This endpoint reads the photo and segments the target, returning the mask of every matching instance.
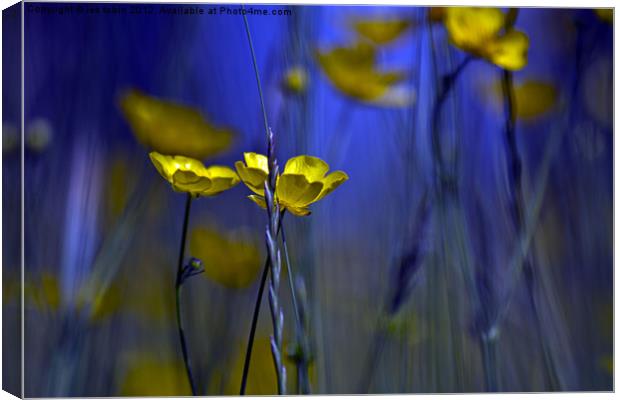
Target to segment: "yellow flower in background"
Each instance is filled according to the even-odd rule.
[[[396,86],[405,80],[406,76],[403,71],[379,71],[376,65],[376,50],[372,45],[365,43],[358,43],[348,47],[336,47],[327,51],[317,51],[315,55],[322,70],[327,77],[331,84],[346,95],[360,101],[377,105],[396,106],[406,106],[413,101],[413,90],[404,91]]]
[[[95,292],[87,285],[83,285],[77,293],[76,304],[78,310],[83,311],[88,318],[89,322],[94,324],[107,323],[111,317],[118,316],[128,317],[133,321],[147,324],[151,326],[170,326],[174,321],[175,312],[174,305],[174,294],[167,290],[169,286],[169,276],[165,274],[165,269],[160,260],[160,255],[153,251],[148,254],[143,254],[139,263],[131,263],[131,269],[126,269],[119,274],[113,277],[112,281],[106,284],[102,281],[94,281],[94,286],[98,288]],[[141,275],[141,279],[134,278]],[[137,297],[135,293],[141,293]]]
[[[160,99],[146,95],[136,90],[130,90],[121,98],[121,108],[132,129],[134,134],[140,143],[157,152],[170,155],[179,155],[199,159],[207,158],[228,149],[232,142],[233,133],[228,129],[217,127],[208,122],[198,110],[191,107]]]
[[[613,376],[613,372],[614,368],[613,367],[614,363],[613,362],[613,355],[604,355],[599,358],[599,362],[598,363],[601,368],[608,374],[612,376]]]
[[[398,38],[408,29],[412,26],[412,22],[404,19],[378,19],[358,20],[353,22],[353,28],[359,35],[369,40],[376,45],[385,45],[392,42]]]
[[[273,365],[273,357],[271,350],[269,337],[257,337],[254,344],[247,383],[246,391],[246,395],[277,395],[276,377]],[[230,374],[224,388],[224,395],[238,395],[245,358],[245,342],[239,346],[238,354],[232,363],[230,370]],[[288,356],[284,356],[284,362],[287,372],[291,374],[287,380],[287,393],[296,393],[295,385],[296,381],[294,373],[297,369],[295,364]],[[308,371],[311,386],[316,380],[316,373],[313,364],[310,364]],[[283,348],[286,349],[288,345],[285,338]]]
[[[261,268],[260,253],[258,247],[250,240],[241,235],[229,234],[225,235],[214,229],[196,228],[190,234],[190,254],[202,260],[206,276],[212,280],[228,288],[245,288],[252,284],[257,278]]]
[[[26,302],[32,305],[37,309],[41,311],[46,310],[53,311],[57,311],[61,305],[63,298],[59,280],[52,272],[45,271],[40,273],[33,279],[28,282],[25,282],[24,289],[24,297]]]
[[[15,150],[19,148],[20,144],[20,140],[21,132],[18,130],[16,125],[6,122],[2,122],[2,154],[8,154]]]
[[[152,162],[162,177],[170,183],[175,191],[191,193],[194,196],[212,196],[220,193],[233,187],[240,182],[236,173],[230,168],[217,165],[206,167],[200,161],[190,158],[182,156],[169,156],[160,154],[152,151],[149,155]]]
[[[594,10],[598,18],[603,21],[608,23],[613,24],[614,9],[596,9]]]
[[[284,77],[283,84],[285,89],[292,93],[299,94],[305,92],[308,82],[308,76],[306,70],[300,67],[293,67],[287,71]]]
[[[539,80],[531,79],[514,85],[514,110],[516,118],[528,121],[533,120],[551,111],[557,103],[558,95],[557,89],[553,84]],[[497,81],[492,86],[493,99],[496,104],[499,105],[498,110],[503,110],[504,97],[502,85],[501,81]]]
[[[181,361],[161,360],[156,357],[144,354],[135,356],[129,361],[129,365],[123,378],[120,380],[119,391],[119,396],[155,396],[159,397],[166,396],[190,396],[191,392],[184,365]]]
[[[329,165],[319,158],[305,155],[290,158],[285,166],[282,174],[276,180],[276,200],[281,207],[295,215],[305,216],[310,214],[309,205],[321,199],[334,190],[348,179],[348,175],[342,171],[336,171],[326,175],[329,170]],[[267,157],[256,153],[244,153],[245,164],[241,161],[236,161],[235,166],[241,179],[255,194],[248,197],[261,207],[266,208],[264,196],[264,183],[268,175]]]
[[[99,323],[107,321],[111,317],[117,314],[121,311],[126,311],[127,304],[124,302],[123,295],[120,285],[116,284],[112,284],[105,290],[95,296],[89,302],[89,320],[93,323]],[[82,298],[78,297],[78,306],[81,307],[88,304],[81,292]]]
[[[106,215],[110,223],[114,221],[122,215],[129,200],[131,193],[131,188],[135,187],[135,182],[137,178],[134,170],[129,162],[129,156],[122,153],[115,153],[110,163],[109,171],[106,175],[106,200],[105,204],[107,209]]]
[[[515,104],[515,114],[517,118],[526,119],[533,119],[545,114],[553,109],[557,102],[558,94],[557,90],[555,86],[546,82],[530,80],[514,86]]]
[[[10,273],[6,273],[2,279],[2,297],[3,305],[7,306],[13,302],[21,304],[21,297],[22,285],[21,278],[20,274]]]
[[[476,57],[482,58],[496,65],[508,70],[521,70],[527,63],[527,54],[529,46],[529,40],[525,33],[512,29],[505,31],[506,20],[507,16],[500,9],[494,8],[462,7],[450,7],[445,9],[444,23],[447,30],[452,44]]]

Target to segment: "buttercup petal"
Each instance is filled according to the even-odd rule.
[[[255,193],[262,196],[264,193],[264,183],[267,178],[268,173],[261,169],[255,168],[250,168],[246,167],[242,161],[237,161],[235,164],[236,169],[239,176],[244,183],[249,188]]]
[[[548,112],[556,105],[558,96],[558,90],[554,85],[544,82],[531,80],[519,85],[515,86],[515,108],[517,118],[530,119],[535,118]]]
[[[225,233],[213,227],[197,227],[189,234],[189,245],[191,254],[203,261],[205,276],[214,281],[229,288],[245,288],[255,281],[260,271],[260,252],[256,243],[243,235],[239,236],[239,232]],[[223,264],[227,268],[222,268]]]
[[[220,193],[233,187],[239,183],[239,178],[233,170],[227,167],[214,165],[207,168],[207,174],[210,178],[211,182],[211,186],[207,190],[200,193],[203,196],[211,196]]]
[[[256,195],[249,195],[248,198],[254,202],[262,208],[266,209],[266,203],[264,197]]]
[[[373,19],[371,20],[363,20],[355,21],[353,25],[354,28],[358,33],[376,44],[382,45],[392,42],[400,36],[410,27],[412,23],[405,19]]]
[[[261,170],[267,174],[268,174],[268,158],[264,155],[252,152],[244,152],[244,159],[245,163],[248,168],[253,168]]]
[[[345,94],[357,100],[369,103],[373,103],[382,98],[393,84],[403,79],[404,75],[397,71],[390,71],[386,72],[379,70],[376,64],[376,49],[370,44],[361,42],[348,47],[337,47],[327,51],[316,51],[315,55],[322,70],[332,85]]]
[[[213,165],[206,168],[206,172],[208,177],[212,178],[229,178],[237,182],[240,180],[236,172],[230,168],[225,166]]]
[[[148,154],[153,164],[162,177],[171,183],[172,176],[175,170],[174,163],[171,156],[163,155],[157,152],[152,152]]]
[[[186,171],[191,171],[198,175],[202,176],[206,176],[206,169],[204,165],[201,161],[192,158],[181,156],[173,156],[172,158],[176,169]]]
[[[551,82],[535,79],[528,79],[514,84],[514,101],[513,105],[516,118],[524,120],[532,120],[544,115],[551,111],[557,104],[559,95],[557,86]],[[487,88],[485,94],[498,112],[503,112],[504,94],[501,80],[499,79]]]
[[[307,216],[311,214],[311,212],[308,208],[304,207],[286,207],[286,210],[293,214],[297,216]]]
[[[327,51],[317,51],[316,56],[320,64],[327,72],[336,69],[344,69],[350,72],[362,70],[369,71],[373,69],[376,59],[376,49],[370,44],[360,42],[348,47],[336,47]]]
[[[204,191],[210,188],[212,184],[211,180],[205,176],[200,176],[191,171],[177,170],[172,177],[172,184],[175,190],[185,192],[189,192],[193,194]]]
[[[279,202],[286,207],[304,207],[312,202],[318,195],[323,187],[323,183],[319,181],[313,182],[309,182],[307,178],[303,175],[293,174],[284,174],[279,177],[276,187],[276,194]]]
[[[199,195],[204,196],[211,196],[216,195],[233,187],[239,182],[238,179],[221,177],[211,178],[211,186],[207,189],[199,193]]]
[[[342,171],[334,171],[327,176],[322,180],[323,184],[323,189],[317,197],[315,201],[317,201],[323,198],[328,194],[335,190],[336,188],[349,179],[348,175]]]
[[[283,174],[291,174],[304,175],[310,182],[319,180],[329,171],[329,165],[324,161],[317,157],[305,155],[299,155],[288,160],[285,166]]]
[[[174,190],[180,192],[185,192],[195,195],[200,195],[207,196],[214,195],[230,188],[239,182],[239,178],[233,170],[227,167],[219,166],[214,166],[207,168],[200,161],[190,158],[182,156],[168,156],[162,155],[156,152],[153,152],[149,155],[154,165],[159,172],[167,181],[171,183]]]
[[[444,23],[452,43],[463,50],[479,55],[483,47],[499,33],[505,24],[505,15],[499,8],[469,7],[448,7],[445,11]]]
[[[129,90],[123,94],[120,103],[122,111],[138,141],[145,146],[163,154],[183,155],[198,159],[202,159],[221,152],[229,148],[232,142],[233,132],[227,128],[215,126],[208,121],[197,108],[147,95],[136,90]]]
[[[491,42],[488,47],[488,56],[491,62],[505,69],[514,71],[522,69],[527,63],[527,57],[529,46],[529,40],[526,34],[520,31],[512,30]]]

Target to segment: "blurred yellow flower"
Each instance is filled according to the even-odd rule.
[[[548,83],[534,80],[530,80],[514,86],[515,102],[515,114],[517,118],[526,119],[532,119],[542,115],[550,111],[556,104],[558,95],[556,87]]]
[[[594,10],[598,18],[603,21],[612,24],[613,22],[613,14],[614,10],[610,8],[604,8],[606,9],[599,8],[601,9],[596,9]]]
[[[547,82],[531,79],[514,85],[514,110],[516,118],[524,120],[533,120],[551,111],[557,103],[558,93],[555,86]],[[493,97],[496,104],[503,105],[504,97],[501,81],[497,81],[493,86]]]
[[[63,299],[59,280],[52,272],[43,271],[37,277],[26,282],[24,286],[24,293],[25,301],[32,305],[37,309],[41,311],[46,310],[53,311],[57,311],[59,308]]]
[[[372,45],[365,43],[358,43],[349,47],[337,47],[327,51],[317,51],[315,55],[322,70],[333,85],[346,95],[363,102],[379,105],[396,106],[405,106],[413,102],[413,90],[405,91],[395,85],[403,82],[406,76],[403,71],[378,71],[376,64],[376,50]]]
[[[614,366],[613,360],[613,356],[611,355],[604,355],[606,356],[601,356],[599,359],[599,366],[607,373],[612,376],[613,376],[613,369],[614,371],[613,364]]]
[[[175,191],[191,193],[194,196],[212,196],[220,193],[233,187],[240,182],[236,173],[229,167],[213,165],[215,166],[205,167],[200,161],[190,158],[182,156],[169,156],[160,154],[152,151],[149,155],[152,162],[162,177],[170,183]]]
[[[162,360],[145,354],[135,356],[129,362],[129,366],[124,376],[120,382],[119,393],[120,396],[155,396],[159,397],[166,396],[190,396],[191,392],[183,363],[179,361],[172,361]]]
[[[309,205],[321,199],[334,190],[348,179],[348,175],[342,171],[336,171],[326,175],[329,170],[329,165],[319,158],[305,155],[290,158],[287,162],[282,175],[278,176],[276,184],[276,200],[281,207],[295,215],[305,216],[310,214]],[[262,207],[266,207],[264,196],[264,183],[268,174],[267,157],[256,153],[244,153],[245,164],[241,161],[236,161],[235,166],[241,179],[256,195],[250,195],[249,198]]]
[[[2,127],[2,153],[5,154],[11,153],[12,151],[17,149],[20,145],[20,138],[21,134],[15,125],[7,122],[3,122]]]
[[[232,142],[233,133],[228,129],[215,127],[205,119],[199,111],[191,107],[160,99],[146,95],[136,90],[130,90],[121,98],[121,108],[132,129],[134,134],[140,143],[157,152],[170,155],[181,155],[198,159],[203,159],[214,155],[228,149]]]
[[[270,344],[269,337],[257,337],[254,344],[247,383],[246,391],[246,395],[277,395],[276,378]],[[230,368],[231,372],[227,383],[224,389],[224,395],[238,395],[245,358],[245,343],[243,343],[238,352],[238,357],[236,357]],[[284,357],[284,364],[286,368],[289,379],[287,379],[287,393],[293,394],[296,393],[295,385],[296,381],[295,376],[297,369],[294,362],[288,357]],[[316,374],[313,365],[311,364],[308,371],[311,384],[316,381]],[[287,343],[285,338],[283,348],[287,349]]]
[[[21,303],[21,290],[22,286],[21,277],[19,274],[9,273],[5,273],[2,279],[2,297],[3,305],[7,306],[8,305],[13,302],[17,302]]]
[[[78,298],[78,306],[89,306],[89,313],[87,314],[91,323],[100,323],[105,322],[110,318],[122,312],[133,311],[128,308],[130,296],[124,296],[125,288],[119,283],[115,282],[104,290],[98,293],[90,299],[85,298],[84,293],[81,298]],[[143,298],[145,293],[141,292],[141,296],[136,297]]]
[[[482,58],[496,65],[508,70],[521,70],[527,63],[527,54],[529,46],[529,39],[525,33],[513,29],[505,30],[507,16],[500,9],[494,8],[462,7],[449,7],[445,9],[444,23],[452,44],[476,57]]]
[[[129,200],[131,188],[135,187],[134,183],[135,177],[127,156],[117,152],[113,157],[110,164],[109,172],[106,176],[106,201],[107,211],[106,216],[110,222],[114,221],[121,216]]]
[[[307,89],[308,78],[306,70],[300,67],[293,67],[287,71],[284,77],[283,84],[286,90],[292,93],[296,93],[297,94],[302,93]]]
[[[105,286],[102,281],[94,284],[100,289],[93,293],[87,286],[83,286],[78,293],[77,302],[77,309],[85,311],[91,323],[106,323],[111,317],[120,315],[128,317],[133,321],[166,326],[174,321],[174,294],[167,290],[169,283],[167,275],[161,273],[164,269],[159,269],[159,261],[153,260],[156,256],[150,255],[148,259],[142,258],[140,263],[132,263],[132,269],[114,277],[112,282]],[[142,276],[142,279],[135,279],[136,275]],[[140,296],[135,296],[134,293],[140,293]]]
[[[378,19],[358,20],[353,22],[353,27],[359,35],[369,40],[376,45],[384,45],[394,41],[413,25],[410,21],[403,19],[393,19]]]
[[[262,266],[258,247],[250,240],[240,235],[229,234],[225,235],[213,229],[197,228],[190,233],[190,254],[202,260],[206,276],[212,280],[229,288],[245,288],[252,284],[256,279]]]
[[[28,149],[36,153],[41,153],[45,151],[51,143],[53,135],[53,130],[50,121],[44,118],[38,118],[30,122],[24,133],[25,135],[25,144]]]

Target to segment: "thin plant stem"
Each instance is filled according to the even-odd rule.
[[[474,59],[468,55],[453,71],[443,76],[442,80],[438,82],[438,94],[432,107],[431,132],[431,143],[435,172],[435,195],[439,203],[437,207],[442,236],[441,243],[445,250],[445,228],[448,224],[446,207],[448,199],[454,199],[458,194],[456,183],[456,177],[449,174],[446,167],[443,155],[440,129],[441,115],[444,104],[455,85],[459,77],[469,63]],[[455,347],[455,359],[461,360],[461,352],[456,325],[450,317],[456,315],[453,294],[448,290],[447,295],[447,310],[451,344]],[[436,286],[435,290],[439,289],[438,285],[448,273],[445,264],[449,261],[444,259],[442,263],[442,273],[438,270],[433,272],[434,281]],[[461,369],[457,368],[455,380],[456,387],[461,387],[462,378]],[[435,369],[436,376],[445,375],[445,371],[441,371],[437,362]],[[440,256],[445,257],[445,251]],[[433,56],[435,56],[433,44]]]
[[[181,312],[181,297],[183,278],[183,263],[185,251],[186,238],[190,212],[192,199],[191,194],[188,193],[186,199],[184,216],[179,255],[175,287],[176,295],[176,313],[178,330],[183,357],[187,375],[193,397],[196,396],[196,391],[193,377],[191,369],[189,356],[183,326]]]
[[[413,225],[413,247],[402,254],[398,261],[398,265],[394,279],[394,288],[388,296],[384,305],[382,313],[377,320],[374,338],[370,347],[368,360],[364,362],[366,366],[359,384],[362,393],[369,393],[373,379],[375,371],[378,366],[386,341],[386,330],[384,314],[388,321],[396,315],[404,304],[413,291],[415,286],[412,282],[421,267],[423,238],[430,212],[430,207],[425,192],[416,210]]]
[[[298,361],[298,391],[301,394],[309,394],[308,365],[307,355],[308,351],[308,347],[301,318],[295,289],[293,281],[293,270],[289,255],[284,228],[281,221],[281,232],[282,242],[288,273],[288,280],[294,311],[296,322],[296,333],[298,345],[301,349],[301,360]],[[282,218],[284,215],[284,211],[282,211]]]
[[[484,334],[480,339],[480,345],[482,349],[483,366],[485,378],[485,388],[487,392],[497,392],[499,389],[497,372],[496,337],[492,337]]]
[[[246,389],[253,346],[257,325],[261,307],[264,290],[269,270],[269,258],[266,257],[255,304],[246,352],[243,371],[240,391],[240,395],[244,395]]]
[[[240,394],[241,396],[245,395],[246,387],[253,346],[256,329],[262,301],[263,294],[269,270],[269,258],[266,257],[261,278],[261,280],[255,304],[252,320],[245,357],[240,390]]]
[[[255,75],[261,106],[265,131],[267,138],[270,136],[270,132],[266,110],[264,99],[259,72],[252,39],[251,33],[248,21],[245,11],[245,6],[242,4],[241,6],[245,28],[252,58]]]
[[[276,374],[278,393],[280,395],[286,394],[286,370],[283,363],[282,341],[283,331],[284,316],[278,295],[280,283],[281,269],[281,254],[277,244],[277,227],[280,220],[279,207],[274,195],[275,179],[277,175],[278,168],[276,159],[273,155],[273,139],[271,136],[269,142],[270,175],[268,181],[265,182],[265,199],[269,223],[266,228],[266,242],[269,256],[270,276],[268,296],[272,320],[273,334],[270,339],[272,353]]]
[[[516,129],[515,98],[512,72],[504,69],[502,73],[502,87],[505,109],[505,133],[508,170],[508,176],[510,184],[510,203],[513,223],[517,236],[522,237],[525,223],[522,182],[522,161],[518,149],[516,137]],[[529,301],[541,349],[547,379],[550,383],[552,391],[558,388],[559,381],[553,363],[542,329],[540,317],[534,295],[535,272],[529,255],[525,252],[522,262],[521,270],[525,278]],[[510,8],[508,22],[505,28],[507,30],[512,29],[518,15],[518,9]]]
[[[524,224],[524,214],[522,180],[522,163],[517,144],[515,131],[516,119],[514,107],[514,89],[512,71],[502,70],[502,85],[505,102],[505,111],[506,115],[505,128],[509,180],[511,184],[510,200],[513,222],[517,235],[521,236]],[[540,316],[534,295],[535,271],[531,261],[527,255],[523,259],[522,271],[526,282],[530,306],[532,310],[538,338],[540,342],[547,379],[550,383],[552,390],[558,389],[559,381],[542,330]]]
[[[441,146],[440,133],[440,118],[443,105],[461,73],[473,58],[471,56],[467,56],[457,67],[454,71],[444,76],[442,81],[440,81],[439,93],[434,102],[432,113],[431,141],[433,154],[436,164],[436,178],[438,183],[442,185],[442,186],[448,182],[447,179]]]
[[[288,280],[294,311],[296,322],[299,328],[301,325],[301,317],[300,319],[298,304],[294,287],[292,266],[291,266],[284,228],[281,221],[281,234],[283,247],[288,273]],[[281,216],[281,219],[284,215],[285,211],[282,211]]]
[[[259,71],[252,41],[251,33],[244,6],[242,4],[242,12],[249,45],[254,69],[266,134],[267,144],[268,172],[268,178],[264,186],[264,192],[268,218],[268,223],[266,229],[266,244],[268,249],[270,270],[269,295],[269,302],[272,319],[273,333],[270,341],[277,381],[278,395],[286,394],[286,369],[283,364],[282,349],[282,338],[284,319],[284,315],[280,304],[278,295],[281,269],[281,255],[277,245],[277,238],[280,225],[280,209],[275,197],[276,178],[279,170],[275,153],[275,142],[273,133],[269,127],[264,99],[262,91]]]

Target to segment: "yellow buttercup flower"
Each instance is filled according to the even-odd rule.
[[[552,110],[557,105],[558,93],[557,88],[552,84],[544,81],[533,79],[529,79],[514,85],[514,111],[516,118],[527,121],[535,120],[537,118],[544,115]],[[501,81],[496,81],[491,88],[492,98],[499,111],[503,111],[504,95]]]
[[[119,392],[119,396],[190,396],[191,392],[183,363],[179,361],[170,359],[162,359],[145,354],[136,354],[128,357],[128,366],[124,376],[120,379]]]
[[[276,375],[273,366],[273,357],[269,337],[257,337],[255,341],[251,358],[246,390],[246,395],[262,396],[263,395],[277,395]],[[238,395],[239,391],[239,383],[241,379],[245,358],[245,343],[240,343],[239,349],[236,356],[230,364],[228,378],[226,383],[223,388],[223,395]],[[297,368],[293,360],[289,357],[285,355],[283,361],[287,371],[292,377]],[[312,362],[308,369],[309,378],[311,385],[315,385],[316,379],[316,371]],[[295,387],[296,379],[292,378],[287,379],[287,393],[295,393]],[[286,350],[289,344],[285,338],[283,348]]]
[[[285,89],[292,93],[297,93],[295,94],[303,93],[306,89],[308,81],[308,76],[306,70],[300,67],[294,67],[287,71],[284,77],[283,84]]]
[[[348,179],[348,175],[342,171],[336,171],[326,175],[329,170],[329,165],[319,158],[305,155],[290,158],[285,166],[283,173],[277,177],[275,194],[276,200],[281,208],[299,216],[305,216],[310,214],[309,205],[321,199],[334,190]],[[241,179],[255,194],[248,197],[261,207],[266,208],[264,196],[264,183],[268,176],[268,160],[266,156],[255,153],[244,153],[245,162],[237,161],[235,166]]]
[[[380,45],[384,45],[394,41],[402,35],[412,25],[411,21],[403,19],[393,19],[380,19],[358,20],[353,22],[353,27],[358,34],[375,44]]]
[[[47,310],[52,311],[57,311],[61,306],[63,299],[60,283],[56,275],[50,271],[45,271],[40,273],[37,277],[26,282],[24,286],[24,295],[26,302],[41,311]]]
[[[317,51],[315,55],[322,70],[333,85],[345,94],[357,100],[378,105],[399,106],[405,106],[413,100],[413,94],[405,95],[396,85],[403,82],[406,77],[405,73],[401,71],[378,71],[376,64],[376,50],[372,45],[365,43],[358,43],[349,47],[337,47],[327,51]]]
[[[200,161],[190,158],[182,156],[168,156],[152,151],[149,155],[152,162],[162,177],[170,183],[175,191],[189,193],[195,196],[212,196],[220,193],[233,187],[240,182],[236,173],[230,168],[217,165],[206,167]]]
[[[507,70],[521,70],[527,63],[527,54],[529,46],[529,40],[526,34],[520,31],[512,29],[505,30],[507,16],[500,9],[494,8],[462,7],[450,7],[445,9],[444,23],[449,35],[450,40],[453,45],[473,55],[484,59]]]
[[[613,22],[613,18],[614,10],[612,9],[606,8],[608,9],[596,9],[594,10],[598,18],[603,21],[612,24]]]
[[[187,106],[149,96],[135,90],[130,90],[121,98],[121,108],[132,129],[138,141],[149,148],[162,154],[175,155],[181,155],[198,159],[202,159],[212,156],[229,148],[232,142],[233,133],[228,129],[216,127],[207,121],[197,109]]]
[[[257,246],[251,241],[240,236],[229,234],[225,235],[213,229],[197,228],[190,233],[190,253],[203,261],[205,275],[212,280],[228,288],[245,288],[252,284],[257,278],[261,268],[260,252]]]

